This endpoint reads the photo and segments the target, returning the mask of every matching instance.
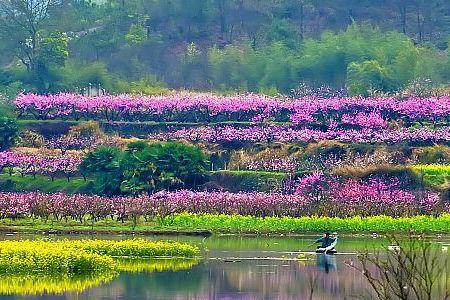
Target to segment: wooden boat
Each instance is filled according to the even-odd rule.
[[[316,249],[316,253],[321,254],[325,254],[332,255],[337,253],[337,249],[336,251],[335,247],[337,244],[338,238],[336,237],[332,244],[330,246],[322,248],[323,247],[319,247]]]

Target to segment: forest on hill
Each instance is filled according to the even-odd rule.
[[[316,91],[346,93],[353,95],[392,94],[412,90],[447,88],[450,81],[450,1],[443,0],[182,0],[0,0],[0,94],[9,98],[23,90],[41,93],[80,92],[91,86],[100,87],[110,93],[131,93],[154,94],[163,93],[170,89],[184,89],[227,93],[237,91],[270,94],[280,93],[298,96]]]

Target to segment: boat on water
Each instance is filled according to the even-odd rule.
[[[319,254],[323,254],[332,255],[337,253],[337,251],[335,248],[336,244],[337,246],[338,237],[336,237],[333,242],[332,244],[327,247],[318,247],[315,252]]]

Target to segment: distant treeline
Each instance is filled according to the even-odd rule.
[[[406,89],[443,86],[450,82],[450,57],[448,49],[450,38],[450,2],[445,0],[333,0],[171,0],[118,0],[96,1],[70,0],[5,0],[0,3],[0,94],[10,96],[22,89],[40,92],[79,91],[89,86],[101,86],[110,92],[116,93],[123,92],[153,94],[180,88],[226,92],[238,90],[274,94],[279,92],[300,94],[325,86],[338,90],[344,89],[351,94],[393,93]]]

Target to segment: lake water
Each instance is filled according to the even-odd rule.
[[[374,238],[368,235],[364,237],[341,237],[338,245],[339,255],[331,256],[302,255],[298,261],[299,250],[313,250],[307,245],[313,240],[313,236],[289,237],[254,237],[216,236],[208,238],[190,237],[157,237],[148,239],[176,240],[194,243],[208,250],[203,253],[204,258],[200,261],[190,260],[169,260],[135,261],[130,262],[130,271],[114,276],[97,279],[92,278],[69,282],[63,280],[53,281],[43,278],[30,278],[22,279],[0,278],[0,299],[169,299],[361,299],[368,295],[366,282],[359,272],[347,265],[357,259],[355,252],[386,246],[385,238]],[[114,236],[113,238],[131,238],[123,236]],[[95,238],[111,238],[111,236],[105,237],[96,236]],[[7,236],[6,238],[18,238],[18,236]],[[87,238],[78,236],[65,238]]]

